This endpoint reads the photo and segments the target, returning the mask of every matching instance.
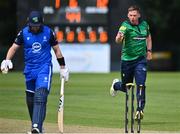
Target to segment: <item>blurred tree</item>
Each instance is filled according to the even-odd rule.
[[[180,8],[180,1],[178,0],[165,0],[167,1],[161,0],[155,0],[157,1],[151,0],[138,0],[140,5],[141,5],[142,11],[146,14],[146,18],[150,24],[151,26],[153,37],[153,39],[156,43],[164,45],[169,43],[173,44],[177,44],[180,42],[179,40],[179,36],[178,36],[180,28],[180,18],[177,16],[179,16]]]
[[[146,16],[146,18],[150,24],[151,26],[153,38],[154,42],[159,45],[159,44],[164,45],[168,45],[169,43],[174,44],[178,44],[180,41],[179,42],[180,19],[179,15],[180,9],[180,0],[165,0],[167,1],[161,0],[138,0],[139,4],[140,4],[143,11]]]
[[[172,54],[172,56],[171,63],[168,63],[173,65],[173,70],[179,70],[180,68],[180,54],[179,56],[180,49],[180,45],[179,47],[180,42],[179,37],[180,25],[180,19],[179,15],[180,9],[180,0],[165,0],[167,1],[161,0],[155,0],[157,1],[149,0],[137,0],[141,6],[142,10],[146,16],[146,18],[150,24],[151,30],[153,31],[151,31],[153,39],[153,49],[158,50],[170,51]]]
[[[0,0],[0,45],[2,49],[2,45],[4,47],[11,45],[11,44],[13,41],[15,36],[16,30],[16,0]]]

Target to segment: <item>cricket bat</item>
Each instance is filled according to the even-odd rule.
[[[64,83],[65,81],[63,77],[61,80],[60,96],[59,101],[58,116],[58,126],[60,133],[63,133],[63,119],[64,105]]]

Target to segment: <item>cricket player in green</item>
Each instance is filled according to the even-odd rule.
[[[129,83],[133,83],[133,79],[135,79],[137,90],[136,92],[137,102],[141,101],[141,106],[137,105],[137,110],[135,116],[135,120],[137,120],[137,116],[140,112],[141,119],[142,119],[144,115],[145,99],[145,90],[146,86],[145,86],[147,70],[147,60],[151,60],[152,58],[152,42],[148,24],[145,20],[141,20],[140,10],[138,6],[130,6],[128,9],[128,20],[124,21],[121,25],[117,34],[115,41],[122,44],[121,65],[121,79],[122,81],[117,80],[119,79],[114,79],[110,89],[110,93],[112,96],[116,96],[117,92],[117,91],[121,91],[126,92],[126,84]],[[140,89],[141,91],[141,97],[140,94]]]

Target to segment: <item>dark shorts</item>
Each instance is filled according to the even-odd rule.
[[[147,61],[145,57],[139,57],[138,59],[130,61],[122,61],[121,64],[121,74],[122,84],[122,88],[124,88],[125,84],[128,83],[132,83],[134,78],[135,78],[136,84],[137,85],[143,85],[145,86],[146,79],[147,69]]]

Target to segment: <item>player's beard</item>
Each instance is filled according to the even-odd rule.
[[[36,27],[32,26],[29,26],[30,31],[34,34],[38,34],[41,30],[42,26],[34,26]]]

